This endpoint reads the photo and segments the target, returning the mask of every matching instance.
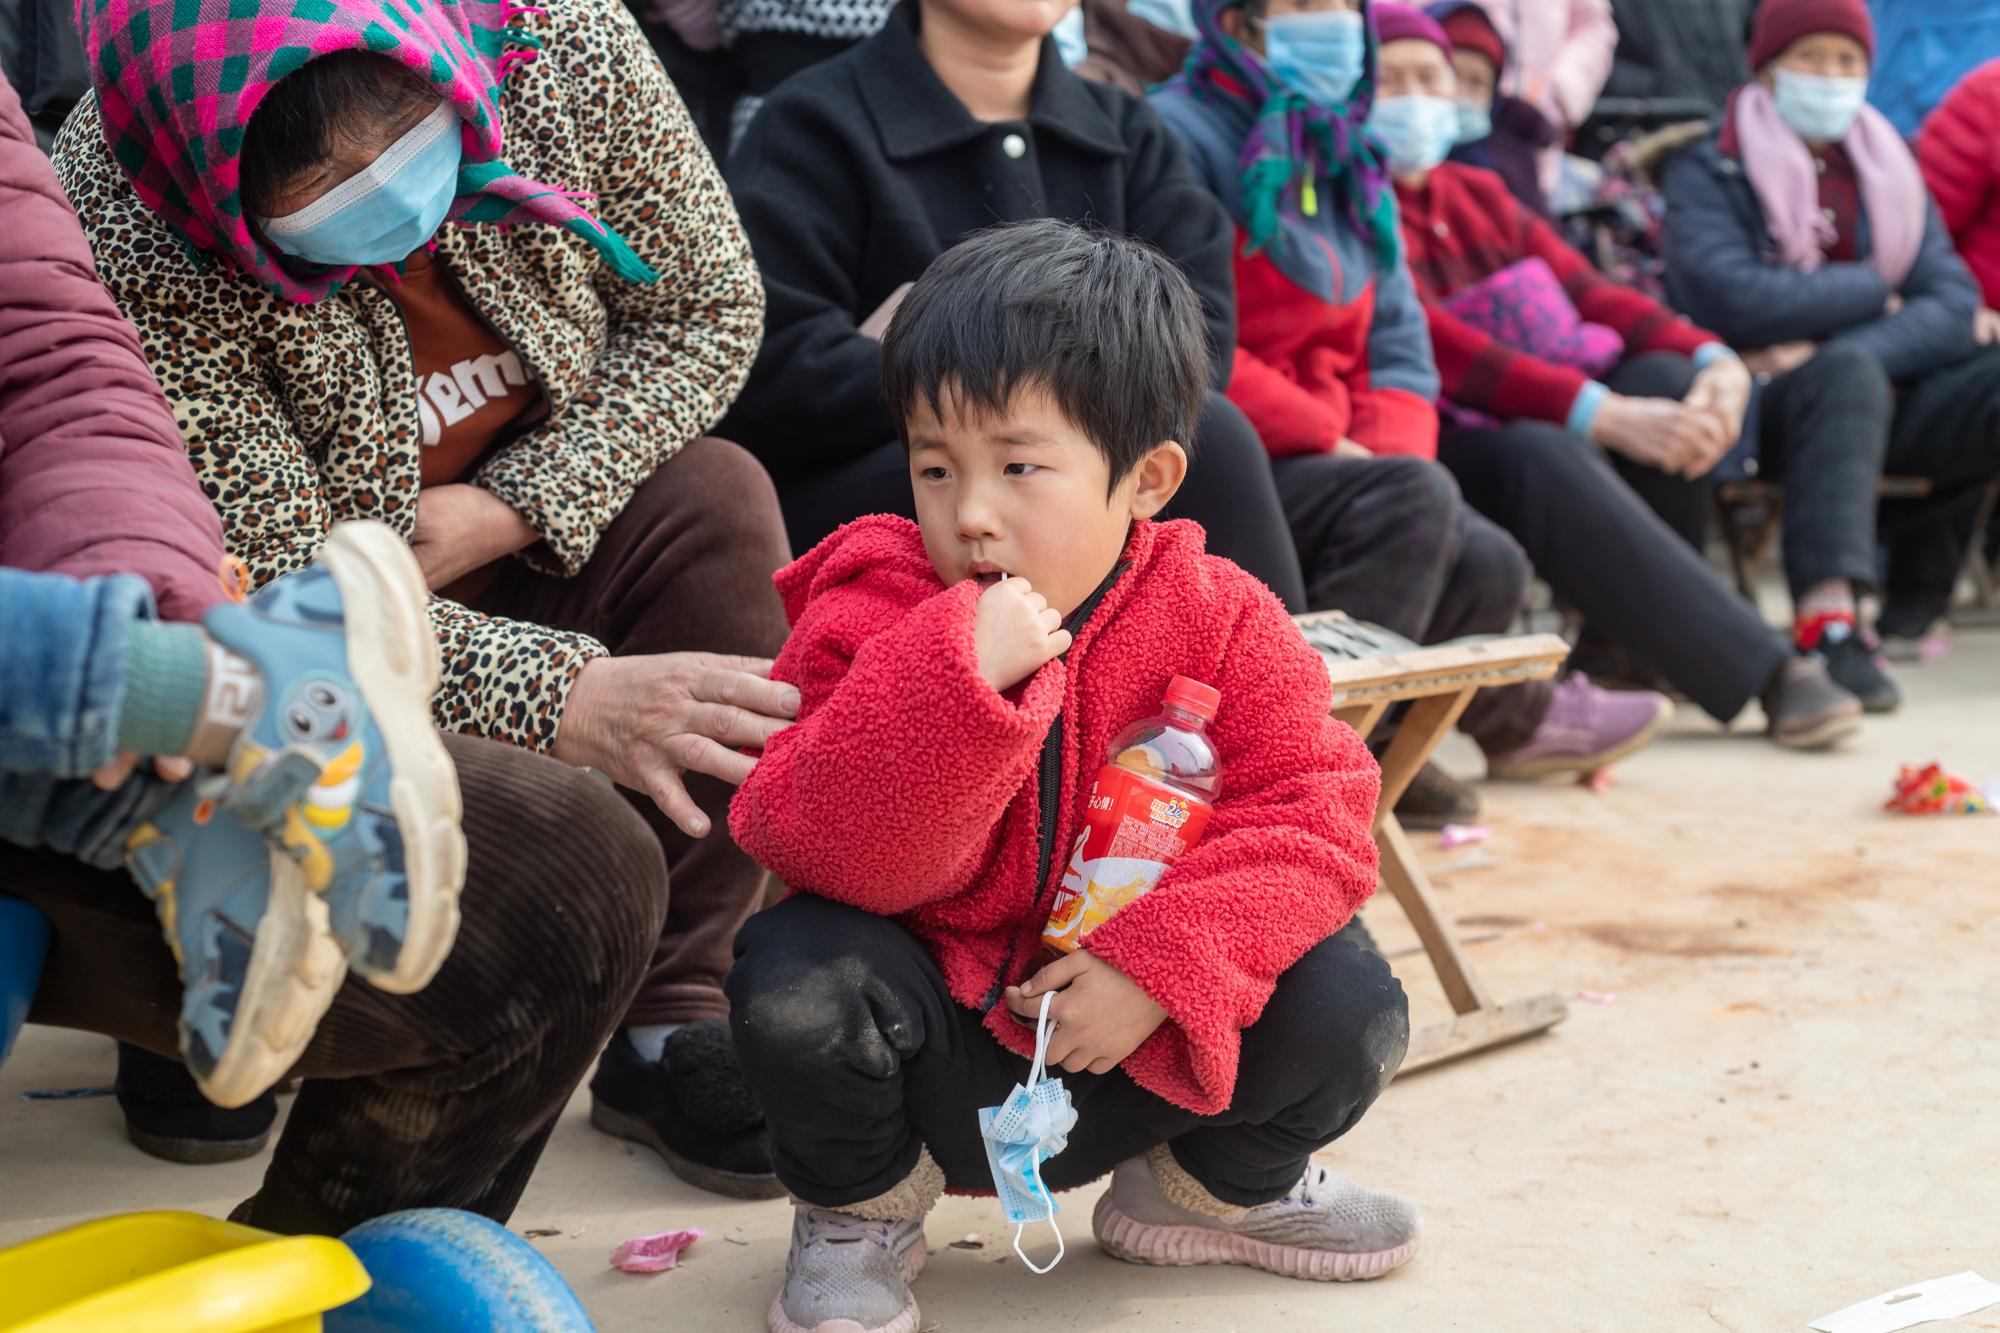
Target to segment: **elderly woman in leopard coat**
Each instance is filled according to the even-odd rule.
[[[231,547],[259,582],[305,567],[335,520],[372,516],[400,529],[424,566],[446,667],[437,716],[447,729],[504,740],[610,774],[654,822],[671,876],[671,901],[651,969],[593,1084],[596,1124],[656,1146],[690,1180],[733,1193],[778,1193],[760,1118],[733,1070],[721,983],[734,933],[757,901],[762,874],[729,840],[722,808],[756,748],[796,709],[796,695],[762,676],[786,629],[769,577],[788,556],[773,491],[754,460],[705,433],[742,385],[761,336],[762,287],[728,194],[650,48],[618,0],[268,0],[86,0],[80,12],[96,90],[62,130],[57,171],[84,222],[103,279],[137,327]]]

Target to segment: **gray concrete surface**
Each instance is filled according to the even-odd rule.
[[[998,1330],[1785,1330],[1897,1285],[1974,1268],[2000,1280],[2000,929],[2000,818],[1906,819],[1879,812],[1899,762],[1940,759],[1981,783],[2000,778],[2000,631],[1962,632],[1951,655],[1904,673],[1910,704],[1836,756],[1784,755],[1755,735],[1753,716],[1733,736],[1688,713],[1601,796],[1568,785],[1485,787],[1496,865],[1443,878],[1441,890],[1488,982],[1503,996],[1550,988],[1616,995],[1608,1008],[1582,1002],[1553,1035],[1396,1083],[1358,1130],[1325,1154],[1338,1169],[1416,1199],[1427,1213],[1427,1247],[1410,1267],[1374,1284],[1323,1288],[1235,1270],[1139,1270],[1101,1256],[1089,1240],[1089,1194],[1064,1203],[1070,1258],[1047,1279],[1024,1273],[989,1202],[947,1200],[929,1223],[937,1257],[918,1287],[926,1328],[958,1333]],[[535,1242],[565,1271],[604,1330],[755,1330],[782,1271],[788,1209],[713,1199],[678,1183],[655,1158],[591,1131],[580,1095],[566,1115],[512,1225],[563,1232]],[[108,1082],[108,1042],[32,1028],[0,1078],[0,1245],[109,1211],[180,1206],[221,1214],[252,1189],[260,1167],[173,1168],[125,1144],[113,1102],[21,1102],[20,1089]],[[687,1225],[711,1231],[679,1272],[641,1278],[608,1270],[605,1256],[625,1236]],[[1419,1022],[1444,1012],[1421,957],[1402,958]],[[1366,913],[1391,953],[1412,942],[1391,902]],[[1934,1328],[2000,1328],[1995,1308]],[[1445,757],[1457,768],[1478,763],[1455,742]],[[944,1248],[972,1234],[984,1249]]]

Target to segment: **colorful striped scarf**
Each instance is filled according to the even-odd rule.
[[[1370,23],[1363,72],[1347,102],[1335,107],[1319,106],[1288,87],[1259,55],[1228,36],[1219,22],[1224,10],[1242,5],[1242,0],[1196,0],[1194,10],[1199,36],[1183,70],[1196,96],[1242,98],[1257,108],[1254,125],[1239,155],[1241,201],[1247,217],[1248,250],[1257,253],[1276,235],[1283,215],[1314,217],[1321,206],[1317,182],[1326,178],[1354,226],[1372,241],[1379,270],[1394,270],[1401,252],[1394,193],[1382,149],[1362,130],[1372,101],[1377,41]]]
[[[354,278],[357,268],[318,265],[286,255],[261,241],[247,223],[239,187],[241,150],[251,117],[274,83],[314,59],[347,49],[378,53],[419,72],[462,119],[463,153],[456,200],[447,217],[461,225],[547,223],[563,227],[589,242],[618,276],[642,283],[657,278],[618,235],[578,205],[582,195],[523,178],[502,160],[501,83],[513,68],[536,57],[541,40],[515,20],[541,9],[509,0],[79,0],[78,13],[106,140],[139,197],[199,255],[218,254],[288,300],[307,304],[328,297]]]

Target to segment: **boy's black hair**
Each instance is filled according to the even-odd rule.
[[[1189,451],[1208,387],[1209,353],[1201,303],[1178,267],[1158,250],[1130,237],[1051,218],[994,227],[972,234],[932,262],[901,302],[881,343],[883,393],[900,435],[907,436],[906,415],[920,403],[942,416],[946,399],[959,412],[1000,413],[1021,389],[1038,387],[1107,458],[1114,487],[1161,441],[1174,440]]]
[[[438,89],[413,70],[389,57],[368,51],[346,50],[315,59],[277,82],[258,105],[245,134],[240,163],[240,189],[246,212],[254,216],[269,216],[269,206],[297,176],[329,159],[338,143],[366,143],[384,127],[403,124],[421,108],[428,110],[441,99]]]

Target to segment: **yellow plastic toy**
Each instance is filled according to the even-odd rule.
[[[146,1212],[102,1218],[0,1251],[0,1333],[320,1333],[322,1313],[348,1303],[369,1289],[371,1281],[359,1259],[342,1241],[320,1236],[287,1237],[186,1212]]]

